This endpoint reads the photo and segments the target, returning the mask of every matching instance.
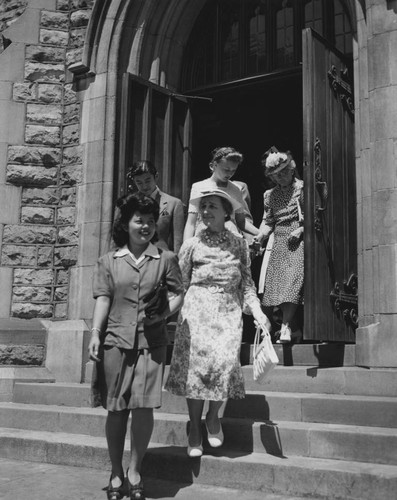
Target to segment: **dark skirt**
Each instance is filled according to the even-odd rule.
[[[91,387],[91,403],[93,407],[102,406],[109,411],[119,411],[140,408],[159,408],[161,404],[162,385],[166,356],[166,345],[149,349],[122,349],[111,346],[104,346],[100,352],[101,362],[95,363],[93,373]]]

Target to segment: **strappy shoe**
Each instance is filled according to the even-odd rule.
[[[124,478],[119,478],[123,481],[119,487],[113,487],[112,483],[113,475],[114,474],[111,474],[107,490],[107,499],[110,500],[118,500],[122,499],[124,495],[123,491],[124,487]]]
[[[144,492],[143,483],[142,478],[138,484],[132,485],[130,482],[127,473],[128,488],[130,499],[131,500],[146,500],[146,498]]]

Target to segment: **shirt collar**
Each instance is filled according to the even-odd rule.
[[[152,199],[156,199],[156,198],[160,193],[159,187],[157,185],[156,188],[154,190],[150,195],[150,196]]]
[[[150,257],[155,258],[160,258],[160,255],[158,249],[154,244],[150,242],[149,244],[142,254],[142,255]],[[131,255],[133,258],[135,260],[127,245],[126,245],[116,251],[114,255],[115,259],[117,257],[122,257],[127,255]]]

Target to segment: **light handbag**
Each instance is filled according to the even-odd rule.
[[[272,369],[278,364],[279,360],[272,343],[270,333],[266,330],[264,330],[264,335],[262,341],[260,341],[261,333],[261,328],[257,326],[253,348],[253,377],[255,381],[262,382]]]

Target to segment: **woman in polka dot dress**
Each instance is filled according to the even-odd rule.
[[[262,244],[274,231],[274,242],[266,274],[262,303],[263,307],[280,307],[282,314],[282,325],[278,342],[287,343],[294,339],[298,342],[302,336],[300,329],[292,333],[290,325],[298,305],[303,303],[304,258],[303,237],[303,181],[295,177],[295,171],[296,165],[290,153],[271,152],[265,159],[265,174],[277,185],[264,193],[264,213],[259,235],[255,239]]]

